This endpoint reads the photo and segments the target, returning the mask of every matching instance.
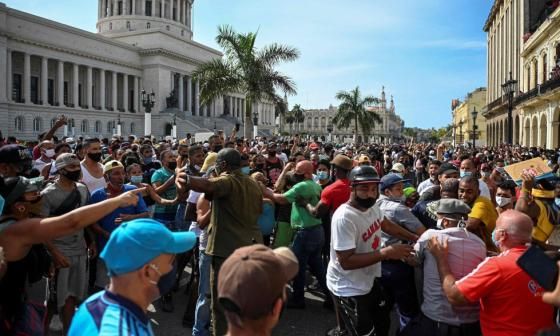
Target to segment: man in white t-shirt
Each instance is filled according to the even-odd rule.
[[[381,275],[381,260],[403,260],[412,257],[412,247],[404,244],[394,244],[388,247],[382,247],[381,230],[388,233],[409,241],[416,241],[418,236],[391,222],[383,216],[378,206],[374,205],[378,196],[379,177],[374,167],[368,166],[357,166],[350,172],[349,177],[352,189],[350,200],[338,208],[333,215],[332,220],[331,256],[327,271],[327,286],[333,295],[336,303],[336,307],[338,327],[330,331],[329,335],[341,335],[348,331],[353,335],[369,335],[375,329],[375,335],[388,335],[390,324],[389,312],[391,308],[386,302],[384,292],[378,279]]]

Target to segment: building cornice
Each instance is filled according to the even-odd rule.
[[[483,31],[488,32],[490,26],[504,1],[505,0],[494,0],[494,3],[487,18],[483,27]]]
[[[143,49],[138,52],[142,56],[165,56],[174,58],[183,61],[185,61],[194,65],[200,65],[204,63],[204,62],[184,55],[182,54],[176,53],[163,48],[152,48],[148,49]]]

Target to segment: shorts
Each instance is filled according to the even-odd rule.
[[[73,256],[67,257],[69,261],[70,266],[66,268],[59,268],[56,281],[57,290],[56,288],[58,306],[60,307],[64,306],[65,302],[68,297],[73,297],[80,301],[84,300],[87,296],[88,282],[87,258],[86,254],[81,256]]]

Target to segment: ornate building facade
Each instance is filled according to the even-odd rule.
[[[464,101],[453,100],[452,105],[453,109],[452,114],[452,124],[454,129],[453,138],[455,144],[472,143],[473,139],[473,118],[472,114],[473,110],[477,110],[477,115],[474,121],[477,128],[475,135],[476,136],[475,141],[476,146],[485,146],[487,138],[487,127],[486,120],[480,112],[482,111],[486,103],[487,89],[485,88],[477,88],[477,89],[467,94]]]
[[[199,84],[190,76],[199,64],[223,56],[220,52],[194,41],[192,29],[192,12],[193,0],[98,0],[97,33],[92,33],[10,8],[0,2],[0,55],[0,77],[6,79],[0,82],[0,127],[4,136],[14,135],[21,139],[35,139],[38,134],[48,130],[58,115],[63,114],[69,117],[68,127],[56,134],[106,137],[115,134],[115,129],[120,129],[122,135],[144,135],[144,112],[140,91],[154,92],[155,100],[151,121],[152,136],[171,135],[172,124],[176,122],[178,137],[183,137],[187,133],[223,129],[229,132],[237,123],[245,123],[245,97],[241,94],[230,94],[219,98],[207,106],[201,106],[199,99]],[[253,109],[259,112],[259,132],[269,133],[273,130],[274,106],[269,102],[255,105]]]

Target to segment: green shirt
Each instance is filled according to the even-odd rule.
[[[151,179],[151,184],[158,182],[163,185],[175,173],[163,167],[153,172]],[[154,213],[161,214],[175,214],[177,211],[178,205],[163,206],[158,204],[156,204],[154,209]],[[176,186],[173,184],[162,193],[161,192],[160,196],[165,199],[172,200],[177,196]]]
[[[308,228],[316,226],[322,223],[321,219],[313,217],[304,207],[299,206],[296,202],[297,197],[307,200],[310,204],[314,206],[319,202],[322,189],[320,185],[311,180],[306,180],[298,183],[285,193],[283,195],[292,204],[291,217],[291,227],[297,229]]]
[[[237,248],[263,242],[261,232],[257,222],[263,208],[262,200],[263,196],[259,185],[251,178],[237,170],[229,174],[224,174],[209,181],[214,185],[212,197],[211,217],[208,229],[208,243],[205,252],[210,255],[226,258]]]

